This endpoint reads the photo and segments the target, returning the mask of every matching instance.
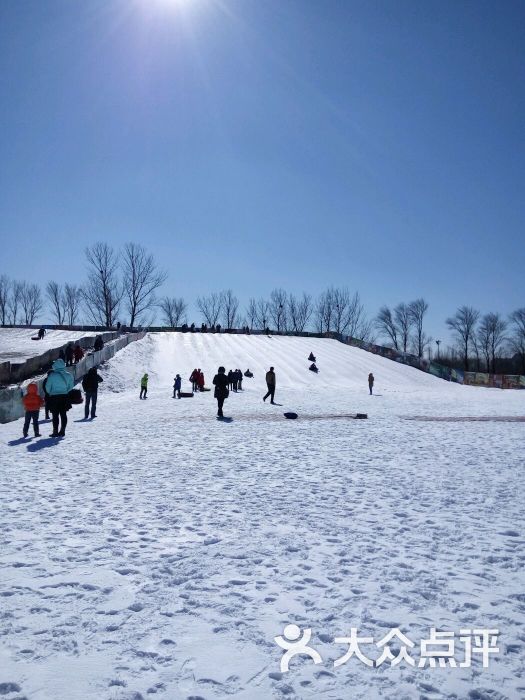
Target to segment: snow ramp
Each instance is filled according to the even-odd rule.
[[[266,370],[271,366],[275,368],[278,389],[296,389],[307,392],[368,391],[368,373],[373,372],[375,379],[374,391],[378,393],[384,390],[399,392],[427,391],[431,390],[456,392],[462,388],[408,366],[400,364],[332,339],[326,339],[283,336],[160,332],[148,334],[145,338],[122,351],[109,365],[104,387],[117,392],[137,387],[141,377],[146,371],[150,378],[150,391],[171,386],[176,373],[182,375],[183,389],[189,389],[189,376],[194,368],[201,368],[205,376],[206,386],[210,386],[218,367],[223,364],[227,371],[238,368],[245,372],[249,367],[255,378],[244,383],[263,388]],[[316,375],[308,369],[311,363],[308,358],[312,351],[320,372]]]

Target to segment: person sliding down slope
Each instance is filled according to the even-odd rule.
[[[315,373],[318,373],[319,371],[315,363],[312,363],[309,368],[309,370]]]

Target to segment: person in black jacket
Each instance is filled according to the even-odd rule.
[[[82,382],[82,386],[85,392],[85,420],[87,420],[90,412],[90,403],[91,405],[91,419],[96,418],[96,410],[98,391],[98,385],[104,380],[97,372],[96,367],[92,367],[85,376]]]
[[[103,349],[104,345],[104,343],[103,338],[99,335],[95,337],[94,345],[94,349],[95,351],[99,351]]]
[[[45,418],[46,420],[50,420],[49,394],[47,393],[46,386],[47,380],[52,372],[51,368],[47,373],[46,379],[44,381],[42,385],[43,391],[44,391],[45,409]]]
[[[228,377],[225,373],[225,368],[222,366],[218,368],[218,372],[213,379],[213,383],[215,387],[214,395],[217,400],[218,408],[217,416],[221,418],[223,417],[223,405],[225,400],[229,394],[229,388],[228,390],[229,381]]]
[[[67,346],[65,350],[65,354],[66,366],[71,366],[73,365],[74,353],[74,346],[72,342],[70,342]]]

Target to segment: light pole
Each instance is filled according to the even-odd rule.
[[[441,340],[436,340],[437,350],[437,358],[439,362],[440,356],[440,346]]]

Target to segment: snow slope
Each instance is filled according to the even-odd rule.
[[[96,334],[83,331],[55,330],[48,330],[42,340],[38,341],[32,340],[32,337],[37,336],[38,329],[20,328],[0,328],[0,362],[8,361],[20,363],[30,358],[41,354],[51,349],[63,346],[66,342],[75,341],[81,337],[93,335],[93,339]]]
[[[72,410],[66,439],[20,441],[21,421],[0,426],[0,689],[9,700],[20,697],[38,700],[216,699],[269,700],[275,698],[326,699],[525,698],[524,667],[525,623],[523,445],[524,423],[494,420],[525,415],[523,393],[452,385],[415,370],[330,340],[187,334],[152,334],[126,348],[104,367],[97,420],[83,423],[81,407]],[[501,629],[500,650],[483,670],[477,658],[471,668],[368,667],[355,659],[335,669],[333,662],[347,650],[333,638],[349,635],[351,626],[377,641],[396,625],[417,645],[433,625],[453,632],[472,627]],[[208,385],[219,364],[256,373],[224,406],[231,423],[216,422],[212,392],[177,401],[170,397],[176,371],[186,380],[195,365],[204,369]],[[280,673],[281,651],[272,639],[290,622],[312,630],[311,645],[322,654],[322,664],[295,657],[288,673]],[[277,406],[263,405],[264,372],[271,363],[277,371]],[[429,420],[453,416],[493,417],[494,421],[478,422]],[[150,372],[148,400],[138,400],[140,376]],[[310,350],[318,357],[319,376],[307,371]],[[369,396],[366,378],[371,370],[376,377],[377,396]],[[367,422],[344,418],[357,410],[369,413]],[[299,421],[283,420],[284,410],[297,410]]]

